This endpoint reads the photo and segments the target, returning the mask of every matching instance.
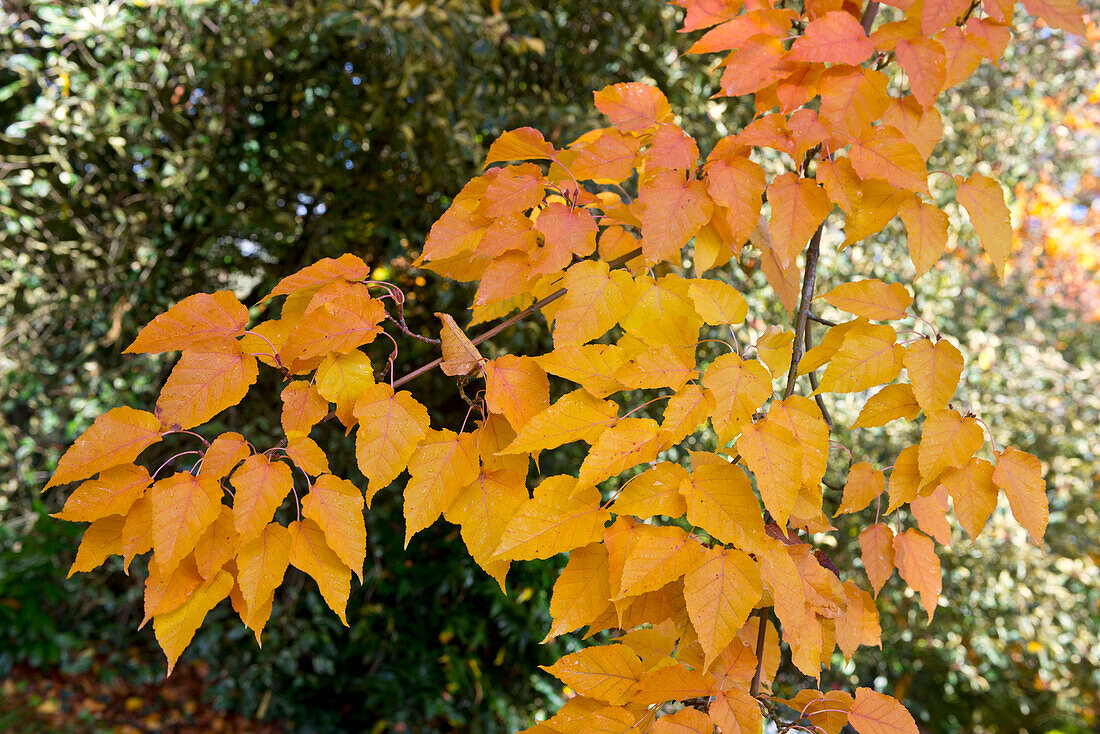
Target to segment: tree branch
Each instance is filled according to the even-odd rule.
[[[766,639],[767,614],[766,609],[761,609],[758,613],[760,619],[755,651],[757,662],[750,689],[750,695],[754,697],[759,693],[763,667],[763,650]]]
[[[796,324],[796,334],[792,347],[792,357],[783,399],[790,397],[793,393],[796,380],[799,362],[804,354],[804,344],[810,306],[812,300],[816,277],[816,273],[824,222],[817,229],[811,239],[807,252],[801,297]]]
[[[865,9],[861,22],[864,32],[869,35],[879,8],[880,4],[877,0],[871,0]]]

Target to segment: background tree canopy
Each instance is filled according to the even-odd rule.
[[[432,282],[409,266],[429,227],[482,162],[487,145],[505,129],[531,124],[561,143],[598,124],[590,91],[623,80],[651,81],[667,93],[684,127],[699,136],[739,126],[752,107],[714,99],[701,57],[679,56],[674,8],[655,0],[619,4],[365,0],[258,4],[231,2],[15,2],[0,12],[0,158],[0,652],[0,673],[22,662],[81,670],[102,662],[128,676],[152,676],[159,660],[151,651],[134,657],[122,647],[141,615],[141,600],[117,572],[62,580],[76,547],[73,529],[43,518],[62,498],[37,498],[62,449],[102,411],[119,404],[147,404],[172,365],[170,358],[121,358],[139,326],[188,294],[230,287],[250,306],[282,276],[320,258],[352,251],[416,294],[410,324],[469,300],[451,284]],[[894,643],[883,659],[859,658],[851,677],[895,679],[933,731],[1088,731],[1098,716],[1100,573],[1093,540],[1100,534],[1093,483],[1099,475],[1096,312],[1050,295],[1050,254],[1044,240],[1018,258],[1010,289],[983,288],[987,274],[951,260],[919,282],[918,303],[970,340],[969,352],[999,369],[967,373],[968,400],[999,420],[995,432],[1048,462],[1052,520],[1045,553],[1019,542],[1007,556],[995,534],[973,545],[956,537],[955,553],[982,556],[945,575],[945,586],[985,588],[996,578],[996,595],[976,594],[928,628],[888,601],[882,618]],[[529,673],[557,655],[536,645],[547,629],[546,600],[555,564],[510,577],[507,599],[466,558],[456,532],[439,524],[404,552],[398,494],[380,495],[367,519],[371,546],[364,588],[353,589],[348,630],[318,611],[322,601],[305,585],[279,601],[263,652],[238,624],[205,627],[191,653],[224,659],[210,690],[221,705],[296,721],[300,730],[339,731],[404,722],[416,730],[510,731],[558,694],[546,678]],[[1034,29],[1005,55],[1001,70],[987,68],[957,90],[943,111],[949,139],[937,154],[1013,182],[1043,180],[1056,191],[1074,192],[1095,217],[1097,58],[1088,42]],[[236,429],[258,436],[278,423],[277,413],[228,415]],[[426,348],[411,341],[400,353],[404,371],[428,360]],[[1085,293],[1097,278],[1095,256],[1070,277]],[[331,712],[310,705],[318,689],[339,700]],[[1085,124],[1066,128],[1061,117],[1075,103]],[[1055,215],[1036,206],[1020,213],[1042,225]],[[510,337],[518,342],[546,337],[524,326]],[[466,407],[442,402],[430,407],[444,417]],[[998,404],[1001,395],[1024,395],[1023,404]],[[735,274],[750,286],[761,277],[751,270]],[[930,719],[946,703],[954,714]],[[351,456],[340,470],[355,476]]]

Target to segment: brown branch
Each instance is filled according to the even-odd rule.
[[[876,0],[871,0],[865,9],[861,22],[864,32],[869,35],[871,31],[875,18],[879,9],[880,3]]]
[[[750,695],[754,697],[759,693],[763,667],[763,650],[766,639],[766,628],[768,615],[766,609],[762,609],[757,612],[760,619],[755,651],[757,662],[750,689]]]
[[[536,302],[530,306],[504,321],[483,334],[472,340],[473,345],[477,345],[495,336],[519,321],[537,312],[550,303],[558,299],[566,294],[566,289],[561,288]],[[394,381],[392,388],[396,388],[435,368],[444,360],[440,357],[422,366]],[[642,248],[635,249],[609,262],[609,268],[617,268],[642,254]]]
[[[832,431],[834,424],[830,414],[823,400],[823,396],[815,393],[814,398],[822,414],[822,416],[830,432]],[[811,326],[807,323],[804,336],[804,341],[805,349],[807,353],[813,348],[811,337]],[[813,391],[816,393],[819,386],[816,371],[809,371],[809,378]],[[810,320],[819,320],[814,318],[813,314],[809,314]]]
[[[803,354],[805,336],[816,278],[816,273],[824,222],[817,229],[811,239],[807,252],[801,297],[796,324],[796,335],[793,343],[792,357],[783,399],[790,397],[793,393],[797,376],[798,366]]]

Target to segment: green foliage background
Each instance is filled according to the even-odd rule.
[[[80,529],[45,518],[64,498],[37,494],[64,448],[101,412],[116,405],[150,405],[172,360],[120,356],[142,324],[188,294],[231,287],[251,306],[281,277],[321,257],[355,252],[411,293],[410,322],[432,330],[431,312],[465,308],[469,293],[411,270],[409,257],[453,194],[478,169],[488,143],[504,129],[533,124],[561,144],[598,122],[590,91],[625,79],[655,82],[705,149],[752,114],[747,104],[707,100],[714,87],[704,59],[677,56],[676,11],[657,0],[622,3],[507,1],[496,15],[488,2],[371,0],[254,4],[215,0],[188,3],[14,0],[0,8],[0,115],[0,675],[18,663],[153,678],[162,673],[149,631],[131,631],[141,616],[140,588],[116,566],[65,581]],[[977,544],[958,537],[945,558],[945,605],[927,627],[896,580],[883,594],[884,651],[866,651],[833,682],[895,683],[930,732],[1090,731],[1099,710],[1100,588],[1097,553],[1098,351],[1095,326],[1028,296],[1019,274],[1004,290],[970,259],[951,257],[917,284],[918,307],[971,356],[963,399],[992,425],[998,442],[1018,445],[1047,461],[1052,510],[1046,552],[1029,545],[1002,510]],[[441,522],[404,550],[399,491],[381,493],[368,516],[368,567],[364,587],[354,589],[345,630],[302,578],[281,594],[262,650],[227,614],[207,621],[187,656],[219,660],[209,695],[225,707],[292,720],[302,731],[355,731],[404,723],[415,731],[507,731],[556,704],[557,689],[535,669],[562,651],[537,645],[548,626],[546,606],[556,564],[528,565],[510,575],[507,598],[469,561],[456,532]],[[1037,111],[1041,98],[1095,87],[1098,79],[1094,49],[1032,29],[996,69],[988,67],[946,99],[947,136],[937,153],[941,167],[990,172],[1010,185],[1045,168],[1060,177],[1100,167],[1066,142],[1055,119]],[[872,247],[855,247],[823,264],[841,276],[888,276],[907,266],[900,231],[887,230]],[[223,415],[224,423],[260,440],[276,432],[279,416],[255,401]],[[440,422],[460,421],[466,407],[435,374],[415,386]],[[863,458],[887,465],[908,437],[867,431],[853,439]],[[745,289],[760,315],[775,307],[752,269],[725,274]],[[498,348],[516,349],[546,337],[537,322],[520,326]],[[838,564],[851,568],[855,523],[839,523]],[[422,344],[403,342],[399,374],[431,358]],[[348,450],[332,462],[354,479],[354,462]],[[339,703],[324,712],[311,704],[321,692]],[[854,416],[853,405],[837,405],[838,424]],[[321,444],[342,445],[336,431]]]

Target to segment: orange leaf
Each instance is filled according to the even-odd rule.
[[[660,716],[654,723],[650,731],[651,734],[712,734],[714,727],[707,715],[695,709],[685,708],[673,713]]]
[[[887,284],[877,279],[865,279],[841,284],[821,297],[831,305],[846,312],[876,320],[892,320],[904,318],[907,310],[913,300],[912,296],[902,283]]]
[[[322,530],[311,519],[305,519],[300,522],[294,520],[288,527],[291,538],[290,564],[312,577],[316,582],[326,603],[347,627],[345,611],[348,598],[350,594],[350,583],[352,572],[326,544]]]
[[[329,283],[343,281],[358,281],[370,277],[371,269],[358,257],[349,253],[336,258],[324,258],[281,280],[264,300],[280,295],[292,294],[301,291],[316,291]]]
[[[270,602],[276,589],[282,582],[289,563],[292,544],[291,534],[286,528],[276,523],[269,523],[257,537],[242,548],[237,556],[237,583],[248,613],[242,620],[246,627],[253,630],[259,643],[259,637],[270,613]]]
[[[1075,0],[1024,0],[1024,6],[1030,14],[1038,16],[1051,26],[1083,37],[1087,35],[1087,31],[1082,10]]]
[[[299,380],[290,383],[282,392],[280,397],[283,402],[281,420],[284,431],[287,435],[298,434],[304,435],[308,434],[311,428],[327,414],[329,404],[320,394],[314,386],[306,381]]]
[[[600,493],[596,488],[590,487],[573,496],[577,483],[573,477],[561,475],[545,478],[535,490],[534,497],[523,504],[507,525],[495,554],[497,558],[508,560],[529,560],[548,557],[601,540],[605,523],[610,520],[610,513],[600,506]]]
[[[229,474],[237,465],[251,454],[251,447],[239,433],[231,432],[222,433],[212,441],[206,451],[198,474],[219,481]]]
[[[687,361],[693,364],[694,348],[698,332],[704,322],[696,312],[685,281],[678,276],[668,275],[655,279],[647,275],[637,277],[630,307],[626,315],[619,321],[624,330],[647,344],[654,345],[662,344],[687,347],[691,357]]]
[[[751,37],[760,34],[766,34],[781,38],[786,36],[793,19],[797,17],[797,13],[790,9],[764,9],[743,13],[716,27],[706,33],[689,49],[689,53],[696,54],[719,52],[743,47]],[[691,6],[704,5],[708,3],[691,2]],[[735,5],[740,10],[742,3],[738,0]],[[735,6],[734,0],[730,0],[729,5]]]
[[[859,21],[849,13],[841,11],[832,11],[813,19],[806,26],[802,36],[795,41],[788,56],[789,61],[818,62],[855,65],[860,64],[876,52]]]
[[[168,675],[170,675],[179,657],[187,646],[209,611],[228,595],[233,586],[233,577],[223,570],[218,572],[214,578],[201,586],[178,608],[168,613],[154,618],[153,625],[156,637],[167,658],[168,664]]]
[[[687,502],[687,521],[725,544],[730,544],[749,552],[756,552],[764,534],[764,525],[760,510],[760,504],[744,471],[718,455],[706,452],[690,452],[693,468],[691,479],[681,483],[680,490]]]
[[[550,613],[554,623],[542,643],[589,624],[607,607],[611,595],[609,583],[607,547],[597,542],[572,551],[554,586],[550,606]]]
[[[741,430],[742,426],[750,421],[753,414],[772,393],[771,375],[759,360],[743,360],[736,354],[724,354],[715,359],[703,374],[702,383],[713,395],[716,407],[711,420],[722,441],[732,440]]]
[[[290,437],[286,449],[286,453],[291,462],[310,475],[315,477],[329,473],[328,460],[327,456],[318,444],[310,438],[306,436],[295,435]]]
[[[356,436],[356,458],[359,468],[368,479],[367,504],[379,490],[387,486],[405,469],[417,445],[428,431],[429,419],[426,409],[406,391],[396,393],[387,385],[373,385],[365,390],[355,403],[354,414],[359,423]]]
[[[728,239],[730,243],[738,246],[746,240],[755,227],[759,217],[766,185],[764,170],[745,155],[739,154],[722,157],[717,155],[718,147],[708,158],[706,169],[706,187],[711,199],[727,213],[725,220],[730,229]]]
[[[881,179],[869,179],[862,182],[857,206],[847,217],[844,248],[882,230],[897,214],[900,206],[911,193]]]
[[[912,94],[901,98],[893,98],[890,105],[882,115],[882,124],[896,128],[913,145],[924,158],[929,158],[944,134],[941,114],[933,107],[923,108]],[[946,67],[952,71],[950,60]],[[918,202],[920,197],[914,197]]]
[[[844,613],[837,618],[836,623],[837,642],[846,659],[850,660],[860,645],[881,646],[881,629],[878,612],[873,600],[868,593],[851,582],[843,582],[847,603]],[[833,719],[834,731],[838,732],[844,722]],[[824,708],[839,708],[826,706]]]
[[[800,445],[788,429],[765,419],[758,422],[745,425],[736,445],[743,460],[756,477],[758,489],[765,506],[780,526],[786,525],[801,486],[802,466],[802,453]]]
[[[560,285],[567,291],[554,312],[554,344],[556,348],[582,345],[602,335],[616,324],[629,310],[628,295],[633,292],[634,284],[630,274],[620,270],[611,271],[606,262],[587,260],[575,264],[568,270]]]
[[[713,548],[707,551],[704,562],[686,575],[684,582],[685,599],[688,612],[706,656],[705,667],[709,668],[713,660],[733,641],[761,596],[763,588],[758,567],[748,554],[734,549]]]
[[[254,539],[273,518],[276,510],[291,491],[293,481],[290,467],[284,462],[271,460],[267,455],[257,454],[246,459],[230,478],[230,482],[236,491],[233,500],[234,527],[241,536],[241,541],[246,543]]]
[[[594,93],[595,106],[600,112],[609,117],[613,125],[623,132],[642,132],[657,124],[672,121],[671,108],[666,98],[657,88],[644,84],[631,82],[610,85]]]
[[[616,371],[615,376],[625,387],[633,389],[653,389],[665,387],[675,390],[683,388],[688,381],[697,378],[698,374],[693,368],[695,363],[693,346],[677,347],[662,344],[635,354],[631,360]],[[684,334],[693,333],[689,330],[698,325],[698,319],[688,318],[684,324]],[[654,323],[659,333],[665,331],[665,324]],[[666,338],[662,334],[659,338]]]
[[[634,170],[640,146],[640,141],[628,134],[613,128],[605,128],[588,134],[572,144],[569,148],[580,152],[569,168],[578,180],[591,180],[599,184],[613,184],[620,183],[630,177]]]
[[[793,354],[793,343],[795,336],[794,332],[790,330],[783,330],[774,324],[767,327],[764,333],[757,338],[756,345],[758,358],[768,367],[770,373],[776,378],[786,376]]]
[[[660,449],[658,424],[653,420],[646,418],[626,418],[601,433],[585,458],[579,470],[578,485],[583,487],[592,485],[606,478],[614,476],[632,467],[655,459]]]
[[[948,239],[948,217],[938,206],[921,202],[918,196],[902,202],[899,214],[907,230],[908,249],[918,277],[928,271],[939,259],[943,253]]]
[[[666,170],[676,170],[687,171],[697,165],[700,152],[694,139],[675,123],[667,123],[659,126],[649,147],[643,157],[645,170],[647,175]]]
[[[876,120],[880,118],[889,105],[890,97],[887,92],[888,79],[882,72],[848,66],[834,66],[823,73],[819,84],[821,104],[818,114],[821,121],[838,135],[855,140]]]
[[[531,127],[524,127],[504,132],[493,142],[486,157],[485,166],[501,161],[512,161],[542,159],[552,159],[555,154],[554,146],[545,140],[541,132]]]
[[[641,185],[638,199],[644,207],[642,215],[642,247],[647,263],[651,265],[664,260],[677,261],[682,247],[709,221],[713,210],[713,203],[703,182],[693,179],[685,179],[685,175],[678,171],[663,171],[648,179]]]
[[[650,705],[710,695],[714,688],[714,680],[696,670],[687,668],[683,663],[672,663],[649,671],[641,678],[637,691],[633,697],[632,702]]]
[[[801,480],[803,487],[815,487],[819,486],[827,467],[829,448],[829,428],[825,423],[820,410],[813,400],[799,395],[792,395],[783,401],[772,404],[768,416],[768,420],[787,429],[799,443],[802,451],[802,475]]]
[[[231,507],[221,505],[217,519],[207,529],[199,539],[193,554],[199,574],[206,580],[211,580],[224,565],[236,556],[240,547],[239,537],[234,527]]]
[[[135,502],[142,496],[151,484],[152,480],[147,469],[130,464],[110,468],[102,472],[98,478],[86,481],[76,488],[67,499],[61,512],[50,515],[60,520],[90,522],[114,515],[125,516]]]
[[[444,313],[436,312],[435,314],[443,324],[441,332],[443,359],[441,366],[442,371],[449,376],[463,376],[473,373],[484,360],[477,348],[457,324],[451,315]]]
[[[908,77],[911,92],[921,106],[927,108],[933,106],[945,85],[947,69],[944,48],[939,42],[930,38],[902,39],[897,44],[895,51],[899,65],[904,69]]]
[[[1042,464],[1037,457],[1012,447],[996,454],[997,461],[992,476],[994,484],[1004,490],[1008,498],[1012,514],[1028,532],[1032,539],[1037,543],[1041,543],[1048,521],[1048,503],[1045,483],[1042,477]]]
[[[868,131],[857,141],[853,142],[849,155],[856,173],[863,179],[879,178],[900,189],[929,194],[927,182],[928,173],[925,160],[913,144],[905,139],[900,132],[887,126],[879,126]]]
[[[612,505],[612,511],[620,515],[632,515],[642,518],[663,515],[670,517],[679,517],[687,511],[687,505],[679,490],[681,483],[690,479],[688,472],[682,466],[668,462],[661,462],[631,479],[622,489]]]
[[[206,422],[222,411],[240,402],[258,376],[257,359],[243,353],[236,342],[210,343],[185,351],[164,384],[157,402],[156,414],[166,428],[187,429]]]
[[[923,12],[921,16],[921,32],[926,36],[931,36],[946,26],[953,25],[967,10],[969,6],[968,0],[925,0]]]
[[[520,453],[531,453],[560,446],[578,440],[593,443],[606,428],[617,420],[619,406],[612,401],[602,401],[592,397],[586,390],[579,389],[563,396],[550,406],[522,425],[515,438],[502,452],[511,454]]]
[[[889,481],[889,505],[887,511],[889,513],[916,497],[922,485],[922,477],[919,468],[919,445],[908,446],[900,452],[895,460],[894,465]]]
[[[654,526],[639,524],[635,535],[622,561],[621,571],[618,575],[618,585],[612,588],[613,601],[657,590],[678,579],[698,566],[703,560],[703,547],[678,526]]]
[[[62,484],[86,478],[105,469],[132,462],[144,449],[160,439],[160,422],[153,414],[126,407],[118,407],[106,412],[95,419],[92,426],[86,430],[62,456],[53,475],[43,490]]]
[[[580,694],[618,705],[627,703],[632,697],[645,670],[639,657],[625,646],[615,644],[588,648],[564,656],[551,666],[539,666],[544,670],[557,678]]]
[[[965,207],[983,248],[992,261],[999,277],[1003,280],[1005,276],[1005,264],[1012,245],[1012,230],[1009,211],[1004,199],[1004,194],[999,183],[993,179],[976,173],[960,183],[956,196],[957,200]]]
[[[859,536],[863,565],[877,597],[883,586],[893,574],[895,553],[894,548],[894,535],[889,526],[883,523],[876,523],[863,530]]]
[[[248,311],[231,291],[219,291],[212,294],[201,293],[187,297],[156,318],[141,330],[135,340],[123,353],[158,353],[185,349],[211,341],[226,341],[243,334],[249,319]]]
[[[519,429],[526,425],[531,418],[546,409],[549,404],[549,382],[545,371],[530,357],[505,355],[482,364],[486,382],[486,406],[490,412],[503,415],[514,428]]]
[[[541,273],[554,272],[563,268],[571,262],[573,255],[584,257],[596,250],[598,225],[589,211],[581,207],[570,207],[559,202],[553,202],[541,210],[535,223],[535,229],[544,235],[544,251],[557,253],[548,260],[553,266],[537,266],[536,271]],[[537,264],[543,262],[541,253]]]
[[[711,703],[708,712],[711,722],[715,724],[723,734],[760,734],[763,730],[763,717],[758,702],[745,691],[734,688],[717,693]]]
[[[542,201],[546,182],[539,167],[534,164],[522,164],[507,167],[489,181],[477,213],[493,218],[505,216],[513,212],[522,212],[532,209]]]
[[[743,9],[743,0],[677,0],[674,4],[685,7],[687,12],[680,32],[688,32],[706,28],[735,17]]]
[[[316,306],[311,302],[306,314],[290,334],[281,350],[288,362],[324,356],[330,353],[346,354],[359,347],[372,342],[382,330],[378,325],[385,318],[386,312],[381,302],[371,297],[367,286],[359,284],[348,284],[345,291],[336,291],[341,294]],[[325,294],[321,293],[316,298],[320,298]]]
[[[955,513],[960,524],[972,539],[976,539],[984,528],[998,502],[998,490],[992,480],[993,466],[987,460],[972,458],[965,467],[947,470],[940,478],[941,485],[946,487],[953,501]]]
[[[929,623],[932,618],[942,590],[942,574],[939,559],[935,552],[934,541],[915,529],[910,528],[894,538],[895,562],[900,575],[905,582],[920,594],[921,602],[927,613]]]
[[[860,734],[918,734],[918,729],[913,718],[896,699],[864,687],[858,688],[849,712],[849,724]]]
[[[748,305],[743,295],[732,286],[719,280],[699,278],[688,280],[689,284],[688,293],[693,302],[696,313],[709,325],[735,325],[744,321],[748,311]]]
[[[951,342],[941,339],[934,343],[927,339],[922,339],[910,344],[906,349],[903,361],[913,385],[913,395],[927,415],[945,408],[956,390],[963,370],[963,355]]]
[[[786,50],[780,39],[766,33],[760,33],[749,37],[744,46],[733,51],[724,61],[726,68],[720,82],[722,93],[727,96],[735,97],[756,92],[781,80],[789,74],[789,66],[786,62]]]
[[[834,516],[847,513],[858,512],[865,508],[886,489],[885,474],[880,470],[875,470],[869,462],[859,462],[850,468],[847,481],[844,488],[842,502]]]
[[[112,515],[93,521],[85,531],[80,543],[76,557],[67,575],[69,579],[74,573],[91,571],[104,562],[109,556],[124,553],[125,524],[126,519],[119,515]]]
[[[406,522],[405,547],[414,534],[431,525],[452,503],[461,491],[479,476],[479,464],[475,433],[458,434],[449,430],[430,430],[412,454],[408,464],[411,477],[404,491],[404,514]]]
[[[918,457],[919,462],[918,466],[921,476],[926,479],[932,479],[946,469],[964,466],[984,443],[984,433],[979,423],[974,418],[962,417],[956,410],[941,410],[931,414],[926,418],[923,428]]]
[[[921,530],[932,537],[942,545],[949,545],[951,538],[951,529],[947,519],[948,496],[946,487],[938,486],[932,494],[919,496],[910,502],[909,509]]]
[[[798,303],[802,277],[799,267],[794,262],[782,264],[774,247],[764,218],[760,216],[757,227],[753,231],[749,239],[761,252],[760,266],[769,284],[789,314],[793,314]]]
[[[152,524],[151,533],[155,560],[164,572],[171,572],[180,561],[194,550],[201,535],[219,516],[223,491],[218,482],[204,477],[197,477],[185,472],[181,472],[156,481],[150,491],[150,498],[152,506]]]
[[[473,560],[497,581],[503,591],[505,578],[511,562],[492,558],[507,525],[529,497],[525,481],[526,472],[503,467],[492,469],[483,466],[481,473],[471,484],[464,487],[444,514],[446,520],[460,525],[463,540]],[[524,456],[524,471],[527,462]]]
[[[595,397],[602,398],[624,388],[614,377],[617,371],[628,359],[626,349],[615,345],[591,344],[593,345],[559,347],[548,353],[535,358],[536,362],[547,372],[579,384]]]
[[[144,599],[144,617],[137,628],[142,629],[154,616],[168,613],[182,605],[196,588],[200,586],[204,580],[197,570],[193,556],[188,556],[170,572],[165,573],[155,561],[150,562],[148,576],[146,580]]]
[[[918,415],[921,409],[915,398],[912,386],[907,383],[888,385],[867,400],[852,427],[880,427],[900,417],[911,421]]]
[[[823,188],[812,179],[800,178],[794,173],[788,172],[775,177],[767,190],[767,195],[772,211],[769,227],[772,245],[780,264],[785,267],[793,262],[796,255],[804,249],[815,232],[832,208],[832,203]]]
[[[334,551],[338,558],[362,580],[362,572],[366,551],[366,532],[363,514],[364,504],[364,494],[351,482],[326,473],[316,481],[309,492],[301,500],[302,515],[315,522],[324,534],[326,545]]]

